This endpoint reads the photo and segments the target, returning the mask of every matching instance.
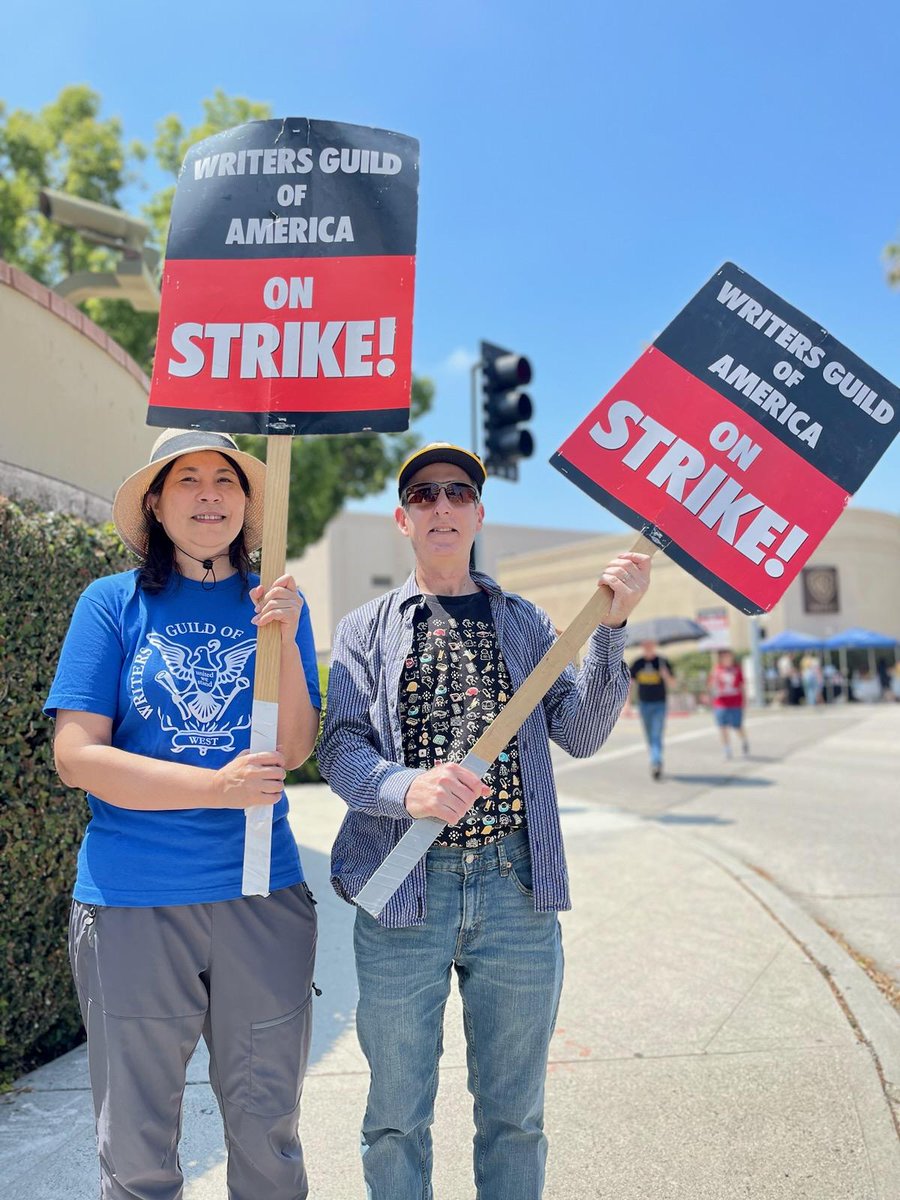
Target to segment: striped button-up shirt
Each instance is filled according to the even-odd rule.
[[[335,631],[324,728],[317,755],[320,772],[349,807],[332,851],[332,882],[339,896],[351,902],[412,823],[404,803],[408,788],[421,770],[405,766],[399,714],[399,686],[404,661],[412,651],[415,613],[424,600],[413,573],[402,587],[372,601],[344,617]],[[575,757],[591,756],[602,745],[617,720],[628,693],[631,680],[622,658],[626,632],[600,626],[591,636],[580,671],[569,665],[518,731],[521,777],[525,796],[536,911],[568,910],[570,897],[548,738]],[[503,592],[491,578],[473,571],[472,578],[488,595],[499,644],[514,688],[518,689],[556,639],[555,629],[546,614],[519,596]],[[426,873],[422,859],[386,905],[379,919],[387,927],[423,925],[426,917]]]

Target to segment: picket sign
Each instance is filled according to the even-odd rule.
[[[584,419],[550,460],[553,466],[604,507],[642,534],[633,548],[650,554],[659,548],[724,599],[749,614],[768,611],[778,601],[898,432],[899,391],[812,320],[732,263],[725,263]],[[601,587],[462,761],[481,777],[609,608]],[[442,829],[439,820],[416,820],[355,900],[376,917]]]
[[[532,712],[569,663],[574,661],[579,651],[591,634],[607,617],[614,597],[609,586],[599,585],[587,602],[478,739],[460,764],[483,778],[494,760]],[[388,901],[445,827],[445,823],[436,818],[419,818],[414,821],[382,864],[354,899],[356,903],[375,917],[379,916]],[[653,555],[659,547],[642,535],[631,546],[631,552]]]
[[[896,435],[900,413],[899,390],[816,323],[731,262],[724,264],[597,404],[551,458],[551,464],[595,500],[637,530],[650,522],[665,534],[667,555],[732,605],[749,614],[766,613],[780,599]]]
[[[261,583],[267,589],[284,573],[292,438],[297,435],[403,431],[409,422],[419,148],[415,139],[380,129],[301,118],[249,122],[190,147],[176,187],[163,276],[159,328],[147,417],[150,425],[267,436]],[[258,630],[250,750],[276,749],[281,642],[277,624]],[[263,806],[247,809],[242,891],[249,896],[269,894],[273,808]]]

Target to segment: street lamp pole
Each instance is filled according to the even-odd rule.
[[[479,455],[478,440],[479,426],[477,376],[483,364],[479,358],[472,366],[470,372],[471,387],[470,391],[471,405],[471,449]],[[477,570],[477,535],[470,550],[470,570]]]
[[[471,423],[471,448],[478,455],[479,426],[477,395],[477,377],[482,365],[480,358],[472,366],[470,372]]]
[[[765,689],[765,683],[762,659],[762,653],[760,649],[761,635],[760,620],[758,616],[749,616],[749,632],[751,673],[755,707],[764,707],[766,702]]]

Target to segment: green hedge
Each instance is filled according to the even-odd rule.
[[[286,779],[286,785],[322,782],[322,777],[318,769],[315,755],[311,755],[309,759],[296,770],[288,772]],[[321,707],[319,729],[319,733],[321,733],[325,713],[329,668],[320,664],[318,668],[319,683],[321,698]]]
[[[53,725],[39,712],[52,680],[59,650],[77,597],[92,579],[128,567],[124,551],[112,528],[97,530],[70,516],[43,513],[0,497],[0,545],[3,549],[3,570],[0,574],[0,697],[4,703],[0,747],[0,901],[4,917],[0,930],[0,1089],[23,1071],[70,1048],[81,1039],[81,1024],[68,967],[66,943],[67,919],[77,851],[88,813],[83,794],[63,787],[55,772],[52,750]]]
[[[716,656],[710,651],[691,650],[673,659],[672,664],[679,690],[690,693],[698,700],[708,693],[708,677]],[[661,651],[665,656],[665,647]]]
[[[78,849],[89,813],[83,792],[64,788],[56,773],[52,753],[53,724],[40,711],[52,681],[58,654],[77,598],[92,579],[134,566],[111,526],[95,530],[72,516],[44,513],[0,496],[0,544],[3,548],[4,569],[0,576],[0,700],[3,704],[0,737],[0,905],[5,918],[0,926],[0,1092],[23,1072],[70,1049],[82,1039],[81,1023],[69,970],[66,943],[69,906]],[[320,777],[313,757],[288,779],[292,782],[317,781]],[[328,672],[320,667],[320,681],[324,698]]]

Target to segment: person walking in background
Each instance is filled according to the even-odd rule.
[[[92,815],[79,852],[68,946],[84,1023],[99,1145],[101,1200],[180,1200],[184,1182],[178,1155],[187,1064],[202,1034],[210,1051],[210,1080],[224,1120],[230,1200],[302,1200],[309,1194],[297,1123],[309,1045],[317,918],[287,819],[284,772],[304,762],[314,746],[320,705],[316,659],[308,610],[291,577],[284,575],[265,592],[249,569],[249,555],[261,545],[265,467],[224,434],[165,430],[154,445],[149,464],[125,480],[114,498],[113,521],[140,567],[91,582],[76,605],[44,712],[56,719],[55,759],[63,783],[85,790]],[[277,751],[249,753],[256,628],[273,622],[281,633]],[[273,807],[270,895],[241,895],[246,808]]]
[[[801,661],[800,665],[802,686],[806,704],[812,706],[816,705],[820,702],[823,678],[821,660],[814,654],[806,654]]]
[[[778,660],[778,669],[780,681],[781,697],[781,705],[786,706],[798,706],[802,702],[804,694],[803,685],[800,671],[792,656],[784,653]]]
[[[580,671],[569,665],[481,778],[460,762],[557,638],[547,615],[470,567],[470,550],[483,521],[484,464],[474,453],[443,442],[422,448],[399,471],[396,523],[415,554],[415,571],[401,587],[366,604],[340,621],[334,637],[326,719],[317,757],[320,771],[349,808],[332,851],[332,881],[339,896],[351,903],[415,818],[436,818],[437,840],[376,917],[357,907],[353,937],[359,986],[356,1032],[372,1073],[361,1138],[363,1172],[369,1200],[425,1200],[432,1197],[432,1134],[445,1006],[455,970],[465,1013],[469,1084],[475,1103],[474,1175],[476,1195],[484,1200],[538,1200],[543,1191],[547,1146],[543,1118],[546,1069],[562,985],[563,957],[558,912],[571,907],[549,740],[578,757],[594,754],[613,728],[629,690],[622,656],[626,619],[648,589],[650,557],[623,552],[603,570],[601,579],[614,593],[608,617],[590,636]]]
[[[649,640],[641,644],[642,654],[631,664],[630,673],[637,691],[637,702],[649,751],[651,773],[653,780],[659,780],[663,772],[663,745],[665,724],[667,712],[667,689],[673,685],[674,679],[670,662],[658,653],[655,641]]]
[[[745,755],[749,753],[749,744],[744,725],[744,710],[745,702],[743,673],[731,650],[724,649],[717,652],[716,661],[710,672],[708,686],[715,721],[719,730],[725,757],[729,760],[732,756],[730,737],[732,730],[740,740],[742,751]]]
[[[839,668],[829,661],[823,665],[822,673],[823,677],[822,693],[823,703],[834,703],[841,698],[843,687],[842,677]]]
[[[877,661],[877,675],[881,691],[881,700],[892,700],[891,689],[891,680],[889,668],[885,659],[879,658]]]

